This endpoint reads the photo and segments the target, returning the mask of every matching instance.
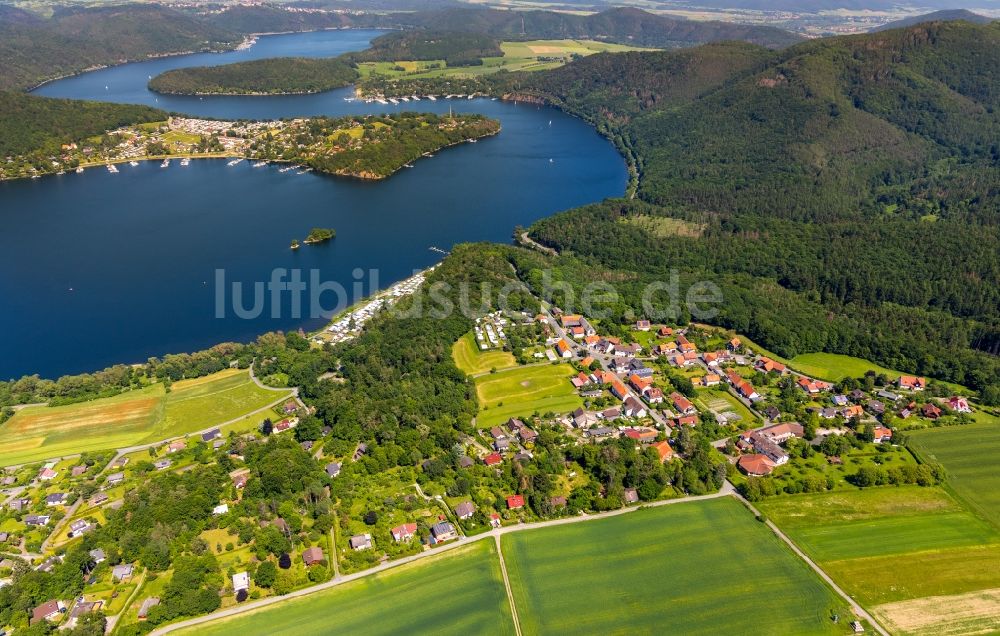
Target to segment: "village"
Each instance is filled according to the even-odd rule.
[[[310,410],[294,398],[279,406],[259,431],[225,436],[217,428],[138,451],[97,454],[12,468],[4,471],[0,541],[9,555],[0,564],[0,586],[7,584],[14,569],[26,566],[51,571],[103,523],[151,473],[182,475],[199,466],[225,465],[227,481],[218,498],[201,513],[212,521],[199,538],[227,577],[220,596],[222,608],[317,584],[495,530],[571,515],[586,515],[579,493],[591,490],[612,509],[685,496],[675,483],[649,490],[649,482],[629,485],[614,493],[595,483],[584,449],[623,444],[679,474],[692,454],[691,435],[707,438],[728,483],[751,501],[782,494],[900,483],[934,484],[940,477],[915,459],[902,441],[908,428],[957,423],[974,411],[967,398],[923,378],[904,375],[891,378],[872,373],[834,383],[803,375],[738,336],[713,327],[656,325],[644,320],[602,332],[601,322],[550,307],[537,314],[496,312],[481,317],[468,335],[470,352],[492,366],[471,374],[476,385],[519,373],[551,375],[557,385],[547,389],[572,408],[541,407],[555,402],[503,395],[499,414],[491,397],[484,397],[473,434],[465,434],[448,457],[428,457],[412,467],[381,469],[366,442],[347,446],[331,437],[329,426],[307,436],[303,427],[319,427]],[[87,550],[86,587],[78,599],[53,599],[32,609],[32,622],[49,621],[66,628],[93,611],[109,615],[111,625],[137,623],[165,611],[160,602],[170,579],[124,559],[114,544],[102,544]],[[341,510],[338,522],[328,515],[312,518],[297,505],[286,504],[248,519],[243,492],[255,485],[254,448],[275,442],[296,447],[322,470],[326,495]],[[368,319],[421,285],[423,272],[380,293],[315,336],[325,342],[342,342],[356,335]],[[534,464],[540,448],[549,457],[556,448],[565,458],[552,475],[559,487],[542,501],[519,487],[525,475],[545,472]],[[527,379],[512,386],[532,391]]]

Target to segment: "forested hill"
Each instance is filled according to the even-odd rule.
[[[596,267],[662,277],[674,266],[724,283],[728,303],[717,321],[745,332],[782,355],[824,350],[875,358],[884,364],[969,384],[1000,398],[1000,394],[1000,289],[1000,26],[947,21],[874,34],[811,41],[779,52],[742,52],[733,45],[715,45],[690,52],[593,56],[545,74],[507,78],[504,88],[542,96],[588,118],[614,137],[639,167],[638,203],[610,202],[541,221],[532,230],[540,241],[571,252]]]
[[[166,120],[167,112],[144,106],[37,97],[20,93],[0,91],[0,157],[26,154],[34,151],[58,155],[60,145],[103,134],[109,130],[131,124]]]
[[[579,15],[546,11],[507,11],[479,8],[462,8],[423,12],[400,17],[400,21],[409,25],[445,30],[478,32],[502,39],[597,39],[639,46],[671,48],[725,40],[739,40],[774,48],[784,47],[802,41],[801,37],[787,31],[771,27],[723,22],[684,20],[653,14],[636,8],[616,8],[590,15]]]
[[[452,32],[426,29],[411,30],[386,34],[373,40],[369,49],[344,56],[356,61],[439,60],[445,60],[448,66],[457,66],[481,64],[481,57],[500,57],[504,54],[500,47],[500,41],[487,35],[457,31]]]
[[[23,11],[8,9],[0,13],[0,89],[22,89],[59,76],[80,71],[93,66],[114,64],[162,53],[203,50],[230,46],[242,39],[240,35],[175,10],[157,5],[119,5],[91,8],[57,8],[52,18],[42,19]]]
[[[928,14],[910,17],[888,23],[871,30],[874,31],[883,31],[912,26],[922,23],[929,22],[952,21],[962,20],[979,24],[986,24],[992,21],[992,18],[978,14],[965,9],[956,9],[936,11]]]
[[[217,66],[184,68],[171,70],[154,77],[149,83],[149,88],[160,93],[177,94],[295,94],[320,92],[349,85],[357,78],[357,73],[350,64],[337,58],[327,59],[305,58],[270,58]]]

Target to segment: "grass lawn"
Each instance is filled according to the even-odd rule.
[[[258,634],[270,636],[283,634],[303,636],[338,633],[394,636],[401,633],[466,634],[514,634],[514,628],[493,541],[481,541],[453,551],[330,589],[249,613],[183,630],[180,634],[210,636],[238,633],[244,636]]]
[[[486,372],[494,368],[502,369],[516,366],[515,358],[511,353],[500,350],[491,350],[483,351],[479,349],[474,334],[470,332],[458,340],[452,347],[452,356],[459,369],[470,375]]]
[[[480,404],[480,411],[477,417],[477,427],[490,427],[501,423],[512,417],[529,416],[536,412],[543,414],[547,412],[560,413],[570,412],[583,405],[583,401],[575,391],[569,380],[575,374],[571,366],[565,364],[522,367],[478,377],[475,381],[477,394]]]
[[[688,634],[845,634],[843,619],[850,615],[845,605],[790,550],[733,498],[722,499],[649,509],[604,520],[515,533],[503,536],[503,551],[523,632],[527,634],[552,633],[595,634],[667,633]],[[842,616],[841,626],[831,623],[831,612]]]
[[[88,451],[107,450],[151,442],[204,429],[252,411],[280,398],[283,394],[258,388],[249,377],[248,372],[234,369],[193,380],[180,381],[174,384],[170,393],[166,393],[161,383],[109,398],[58,407],[32,407],[21,410],[2,427],[3,443],[0,447],[0,465],[18,464]]]
[[[870,608],[883,604],[931,596],[956,595],[1000,586],[1000,532],[968,511],[944,489],[907,486],[877,488],[771,498],[759,504],[759,508],[853,596]]]
[[[907,433],[919,453],[927,459],[939,462],[945,467],[948,475],[948,486],[973,510],[1000,528],[1000,473],[995,465],[1000,452],[1000,419],[980,411],[974,424],[933,429],[917,430]]]

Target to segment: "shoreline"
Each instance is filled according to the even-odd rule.
[[[261,37],[330,31],[366,30],[371,31],[391,31],[396,29],[385,28],[353,27],[327,27],[300,31],[264,32],[247,34],[239,44],[233,44],[227,48],[207,49],[195,51],[177,51],[158,53],[150,53],[143,57],[135,59],[128,59],[106,64],[100,64],[44,80],[33,86],[21,90],[26,93],[31,93],[50,83],[79,76],[87,73],[125,65],[150,61],[157,59],[204,53],[217,53],[217,54],[248,50],[257,43],[257,38]],[[239,48],[249,40],[254,40],[247,47]]]

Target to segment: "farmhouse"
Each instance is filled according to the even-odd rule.
[[[761,356],[755,363],[755,368],[759,371],[766,373],[774,372],[782,375],[786,370],[786,366],[783,364],[766,357]]]
[[[57,617],[61,612],[65,611],[65,606],[62,601],[55,600],[51,600],[34,608],[30,622],[33,625],[44,620],[51,620]]]
[[[406,523],[391,529],[391,534],[393,539],[396,543],[400,543],[410,541],[415,535],[417,531],[417,523]]]
[[[341,464],[337,462],[331,462],[325,466],[325,471],[329,477],[334,478],[340,474],[341,470]]]
[[[671,460],[676,455],[667,441],[662,441],[651,445],[651,446],[658,454],[661,463],[665,463]]]
[[[67,499],[67,493],[53,493],[48,495],[47,494],[45,501],[47,506],[61,506],[65,504]]]
[[[672,328],[666,326],[662,326],[657,332],[657,336],[661,338],[665,338],[671,336],[673,332]]]
[[[89,554],[95,565],[98,565],[106,560],[106,554],[102,549],[98,548],[90,551]]]
[[[524,499],[522,495],[513,495],[506,498],[506,505],[509,510],[515,510],[524,508],[525,503]]]
[[[186,448],[186,443],[182,440],[177,440],[168,444],[168,453],[173,453],[181,451]]]
[[[463,502],[457,505],[454,510],[457,517],[461,520],[469,519],[474,515],[476,508],[472,503],[467,501],[468,502]]]
[[[92,526],[87,520],[79,519],[70,524],[69,538],[77,537],[91,530]]]
[[[115,581],[123,581],[132,577],[134,568],[133,564],[119,564],[112,569],[112,576]]]
[[[115,472],[117,473],[112,473],[107,476],[104,483],[104,487],[112,487],[121,483],[124,481],[125,476],[124,472]]]
[[[826,382],[815,380],[804,376],[800,376],[797,381],[797,385],[808,394],[816,394],[832,388],[832,385]]]
[[[655,429],[642,427],[644,428],[628,428],[623,431],[625,436],[638,442],[649,442],[656,439],[658,434]]]
[[[163,470],[169,468],[173,463],[168,459],[161,459],[153,464],[156,470]]]
[[[938,419],[943,413],[941,409],[937,406],[931,403],[926,403],[928,404],[924,404],[921,410],[923,416],[929,419]]]
[[[972,411],[966,398],[958,396],[953,396],[948,399],[947,404],[950,409],[959,413],[971,413]]]
[[[882,426],[877,426],[874,430],[874,435],[873,442],[878,443],[890,442],[892,437],[892,430],[886,427]]]
[[[902,375],[897,379],[897,386],[902,390],[921,391],[926,388],[926,378],[914,376]]]
[[[103,605],[103,601],[97,600],[98,601],[87,602],[83,601],[77,602],[69,614],[69,618],[64,626],[67,629],[73,629],[77,624],[79,617],[91,613],[100,609]]]
[[[202,441],[206,442],[206,443],[214,440],[222,436],[220,429],[215,428],[202,434],[201,437]]]
[[[502,456],[498,453],[491,453],[483,458],[483,461],[486,466],[494,466],[502,463]]]
[[[734,351],[738,350],[741,346],[741,340],[737,337],[733,337],[727,344],[727,349],[730,351]]]
[[[635,324],[635,329],[638,331],[648,332],[651,327],[650,320],[637,320]]]
[[[39,527],[47,525],[50,519],[49,515],[26,515],[23,519],[24,525]]]
[[[349,541],[349,544],[352,549],[356,551],[371,549],[373,546],[371,535],[366,533],[366,534],[352,536]]]
[[[676,411],[686,415],[695,413],[696,409],[690,401],[678,392],[674,392],[670,394],[670,399]]]
[[[37,478],[41,481],[49,481],[55,478],[59,474],[51,468],[45,466],[39,473]]]
[[[308,567],[322,562],[325,557],[321,548],[313,546],[303,551],[302,556],[304,564]]]
[[[770,474],[775,469],[775,463],[765,455],[759,454],[754,454],[750,455],[744,455],[739,458],[736,465],[748,476],[765,476]]]
[[[623,412],[626,417],[635,418],[642,418],[646,416],[647,412],[644,406],[638,400],[631,396],[627,396],[624,401],[623,406]]]
[[[458,533],[454,525],[449,522],[443,521],[432,525],[431,532],[434,539],[438,543],[458,538]]]
[[[568,358],[572,357],[572,350],[570,344],[565,339],[561,339],[556,343],[556,348],[560,357],[564,358]]]

